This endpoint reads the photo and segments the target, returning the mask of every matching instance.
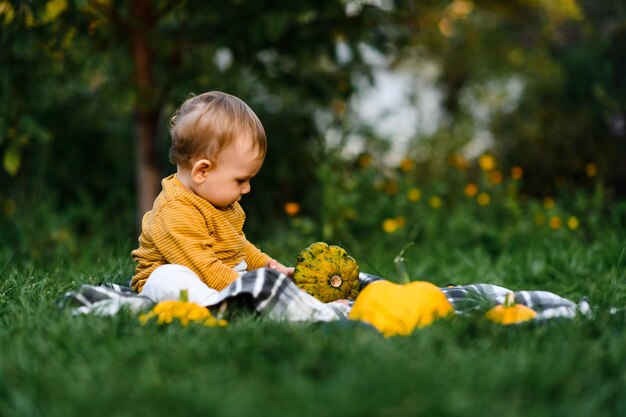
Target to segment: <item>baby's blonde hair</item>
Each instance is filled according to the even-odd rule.
[[[220,152],[233,144],[238,137],[245,136],[252,138],[252,151],[258,151],[260,159],[265,156],[267,148],[267,141],[264,129],[259,119],[249,106],[239,98],[219,91],[212,91],[196,96],[192,96],[183,103],[170,120],[171,147],[169,153],[170,161],[181,167],[190,168],[194,158],[205,157],[215,163]]]

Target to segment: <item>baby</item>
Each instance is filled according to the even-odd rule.
[[[263,163],[267,147],[265,131],[258,117],[242,100],[229,94],[213,91],[193,97],[184,102],[172,118],[170,125],[171,140],[170,159],[177,167],[177,173],[162,179],[162,189],[151,210],[144,215],[138,248],[132,252],[133,259],[137,264],[132,286],[134,290],[156,301],[178,299],[181,290],[186,289],[190,301],[203,305],[210,305],[212,297],[246,271],[268,267],[292,276],[293,268],[286,267],[259,250],[247,240],[242,230],[245,214],[239,203],[240,199],[251,190],[250,182],[259,171]]]

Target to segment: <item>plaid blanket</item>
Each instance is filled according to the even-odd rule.
[[[323,303],[297,287],[293,281],[285,275],[269,269],[260,269],[246,273],[221,292],[215,302],[215,307],[233,300],[241,301],[255,311],[273,320],[300,321],[333,321],[347,318],[352,304],[339,302]],[[74,314],[114,315],[124,308],[136,313],[150,309],[156,303],[146,297],[136,294],[128,287],[112,284],[104,284],[99,286],[83,285],[78,291],[71,291],[62,296],[58,303],[61,308],[70,308]],[[487,305],[502,304],[509,289],[490,284],[476,284],[441,288],[458,315],[468,314]],[[545,291],[517,291],[514,300],[531,308],[537,312],[536,320],[555,318],[573,318],[578,313],[588,314],[589,306],[586,299],[577,304],[555,294]],[[360,272],[359,279],[361,289],[374,282],[383,278]]]

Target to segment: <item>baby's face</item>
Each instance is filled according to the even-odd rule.
[[[250,181],[258,172],[262,166],[263,160],[258,151],[252,149],[252,142],[246,138],[240,138],[231,146],[225,149],[218,155],[216,163],[214,167],[206,173],[205,181],[194,190],[198,195],[208,201],[217,208],[224,209],[235,202],[240,200],[242,196],[250,192],[251,188]]]

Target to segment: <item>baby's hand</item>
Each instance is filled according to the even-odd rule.
[[[287,275],[288,276],[292,277],[294,272],[294,268],[292,267],[287,267],[283,265],[277,261],[273,259],[271,259],[266,265],[266,267],[277,271]]]

